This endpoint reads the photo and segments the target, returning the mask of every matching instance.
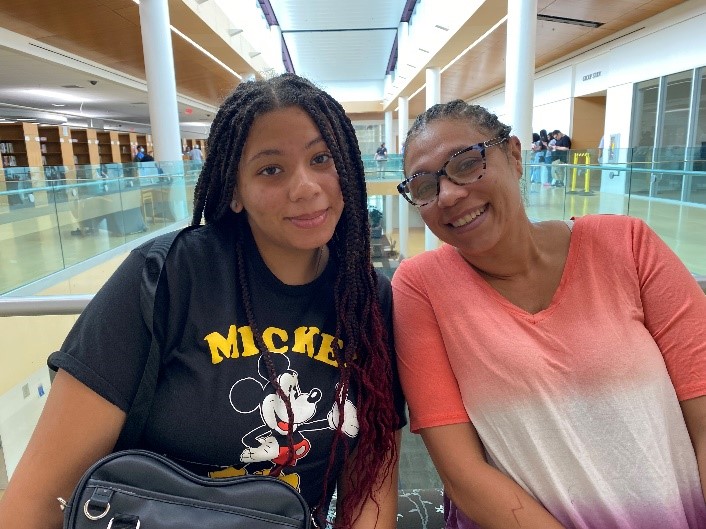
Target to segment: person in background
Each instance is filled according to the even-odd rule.
[[[427,227],[446,244],[403,261],[393,277],[394,325],[400,376],[409,407],[411,428],[421,434],[448,494],[446,528],[548,528],[706,529],[706,297],[682,262],[642,220],[619,215],[591,215],[568,221],[531,222],[525,210],[519,184],[524,169],[519,139],[487,109],[458,100],[432,107],[416,118],[405,141],[404,180],[397,189],[418,209]]]
[[[546,129],[541,129],[539,134],[541,142],[545,148],[544,153],[544,162],[545,166],[542,168],[542,172],[545,176],[543,185],[547,187],[551,186],[551,181],[552,179],[551,174],[552,152],[550,149],[550,141]]]
[[[141,162],[143,159],[145,155],[145,150],[143,146],[142,145],[138,145],[136,151],[136,153],[133,159],[133,162]]]
[[[531,192],[537,192],[536,186],[541,186],[542,182],[542,174],[544,167],[544,160],[547,147],[545,146],[538,133],[533,133],[533,139],[531,147],[533,154],[531,173]]]
[[[192,226],[174,241],[165,265],[166,279],[160,285],[155,322],[162,328],[162,363],[150,418],[137,446],[166,455],[199,475],[218,477],[258,474],[275,474],[299,490],[323,528],[333,493],[337,490],[336,527],[392,529],[396,526],[399,430],[405,423],[404,404],[396,377],[391,331],[391,291],[389,281],[371,263],[364,168],[353,126],[339,103],[308,81],[291,73],[265,80],[241,83],[220,107],[210,130],[209,153],[196,185]],[[49,361],[58,371],[40,421],[0,503],[0,527],[18,529],[58,529],[63,525],[57,497],[67,498],[86,468],[113,449],[143,372],[152,337],[140,313],[140,286],[146,254],[154,240],[135,249],[83,312],[58,352]]]
[[[202,162],[203,160],[202,151],[200,150],[200,146],[197,144],[195,144],[189,152],[189,159],[192,161]]]
[[[567,169],[566,167],[559,167],[558,165],[568,163],[569,152],[571,148],[571,141],[570,137],[555,129],[552,133],[555,142],[552,148],[553,153],[552,158],[552,164],[554,164],[554,179],[552,185],[556,187],[562,187],[565,185]]]
[[[388,158],[388,151],[386,147],[384,142],[382,142],[376,151],[374,158],[376,162],[377,166],[378,177],[383,178],[387,160]]]

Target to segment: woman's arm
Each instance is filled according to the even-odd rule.
[[[368,499],[352,516],[353,524],[350,529],[395,529],[397,524],[398,498],[398,474],[399,460],[397,456],[388,474],[378,486],[373,486],[372,498]],[[348,463],[339,484],[338,503],[339,507],[346,493],[346,488],[351,481],[350,477],[350,462]],[[396,434],[396,454],[400,454],[401,434],[399,430]],[[351,482],[355,483],[355,478]]]
[[[702,396],[680,402],[685,421],[694,449],[696,455],[704,501],[706,502],[706,396]]]
[[[633,253],[640,283],[640,293],[645,325],[661,350],[668,371],[680,402],[683,415],[697,459],[702,490],[706,500],[706,325],[706,298],[697,283],[681,261],[654,232],[642,221],[634,220],[633,234]]]
[[[420,429],[420,433],[444,485],[446,494],[464,514],[485,529],[511,529],[515,528],[530,529],[561,529],[562,525],[519,485],[486,462],[481,442],[473,425],[468,422],[457,424]]]
[[[90,465],[113,449],[126,417],[125,413],[61,369],[56,376],[37,426],[0,502],[0,527],[18,529],[61,529],[63,516],[56,498],[61,497],[68,500],[77,482]]]

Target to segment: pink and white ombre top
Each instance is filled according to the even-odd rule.
[[[448,245],[403,261],[393,278],[396,347],[403,388],[409,404],[412,430],[472,421],[486,449],[488,461],[531,493],[567,528],[614,529],[706,529],[706,510],[694,452],[678,402],[706,394],[706,297],[681,262],[643,221],[623,216],[597,215],[576,219],[562,280],[548,308],[536,314],[526,313],[496,292]]]

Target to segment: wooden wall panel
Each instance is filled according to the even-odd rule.
[[[606,96],[599,96],[597,97],[579,97],[574,99],[572,130],[572,150],[582,150],[587,149],[594,150],[598,148],[599,142],[603,134],[605,120]]]

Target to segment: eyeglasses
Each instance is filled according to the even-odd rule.
[[[509,135],[503,135],[465,148],[451,156],[446,162],[441,169],[435,172],[419,172],[404,179],[397,187],[398,192],[409,202],[416,206],[423,206],[433,201],[439,194],[441,177],[445,176],[456,185],[466,185],[481,179],[485,173],[486,166],[485,149],[498,145],[508,140]]]

